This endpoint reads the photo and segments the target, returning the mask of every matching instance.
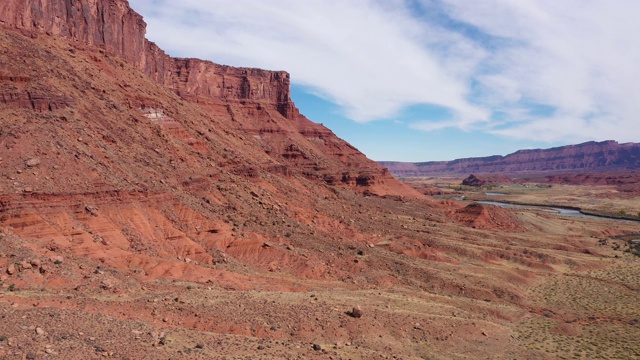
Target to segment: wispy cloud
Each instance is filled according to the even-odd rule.
[[[480,32],[509,40],[508,45],[494,49],[485,62],[485,69],[472,77],[479,83],[478,97],[482,104],[493,111],[497,109],[520,115],[507,118],[508,126],[488,127],[484,130],[510,137],[548,141],[570,141],[614,139],[637,142],[636,117],[640,110],[640,85],[640,68],[636,65],[640,59],[640,43],[635,39],[640,30],[640,23],[636,19],[636,14],[640,13],[640,2],[622,0],[600,1],[567,0],[559,1],[529,0],[510,1],[504,0],[482,0],[478,1],[444,0],[446,10],[453,18],[476,27]],[[554,109],[551,113],[536,114],[535,108],[541,106]]]
[[[420,1],[254,0],[231,1],[217,0],[130,0],[132,6],[143,13],[152,33],[151,38],[175,55],[200,57],[227,64],[288,70],[293,80],[340,106],[347,117],[360,122],[397,117],[405,107],[420,104],[433,104],[450,109],[451,119],[434,121],[426,118],[409,126],[427,131],[453,127],[468,131],[480,131],[515,138],[549,141],[574,141],[598,139],[638,140],[634,131],[636,114],[640,113],[640,42],[633,38],[640,32],[640,22],[634,18],[640,13],[640,2],[625,0],[590,1],[578,0],[549,1],[541,0],[424,0]]]

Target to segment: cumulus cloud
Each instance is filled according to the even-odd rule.
[[[130,0],[132,6],[143,14],[149,25],[150,37],[173,55],[198,57],[233,65],[288,70],[292,75],[292,80],[341,107],[347,117],[359,122],[383,119],[396,119],[406,107],[418,104],[430,104],[447,108],[452,116],[448,119],[428,119],[410,124],[412,128],[428,131],[451,127],[469,131],[480,131],[515,138],[549,141],[575,141],[601,139],[635,140],[633,130],[636,114],[640,113],[640,66],[640,42],[633,38],[640,32],[640,22],[634,18],[640,11],[640,2],[625,0],[592,1],[578,0],[553,1],[549,0],[444,0],[390,1],[368,0],[339,1],[335,0],[248,0],[236,1],[214,0]]]

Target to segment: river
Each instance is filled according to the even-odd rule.
[[[539,208],[551,210],[550,213],[555,214],[561,216],[576,217],[589,219],[602,220],[612,221],[627,222],[633,222],[629,220],[619,219],[589,215],[581,213],[579,210],[556,207],[551,206],[539,205],[523,205],[492,201],[474,201],[478,203],[493,205],[499,206],[505,208]]]

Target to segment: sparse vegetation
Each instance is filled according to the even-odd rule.
[[[640,239],[636,239],[632,240],[629,240],[628,243],[628,247],[627,251],[637,256],[640,256]]]
[[[640,315],[640,311],[636,305],[637,296],[634,289],[640,282],[640,265],[633,263],[622,263],[615,267],[604,270],[596,270],[556,277],[546,284],[531,289],[531,298],[539,307],[561,309],[561,311],[546,317],[535,317],[518,325],[518,340],[529,348],[539,350],[559,358],[600,358],[604,359],[635,358],[640,356],[636,344],[640,334],[640,329],[635,324]]]

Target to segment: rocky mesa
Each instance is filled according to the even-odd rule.
[[[596,142],[592,141],[580,144],[544,149],[521,150],[505,156],[495,156],[458,159],[450,161],[438,161],[413,163],[393,162],[380,162],[380,164],[388,168],[393,175],[404,176],[424,176],[449,174],[508,173],[512,174],[527,172],[565,173],[570,172],[608,172],[637,170],[640,166],[640,143],[625,143],[621,144],[615,141]]]
[[[287,72],[225,66],[202,60],[173,58],[144,37],[146,25],[141,16],[131,9],[125,0],[62,1],[33,1],[11,0],[0,3],[0,23],[5,27],[35,33],[65,37],[79,46],[96,47],[125,60],[157,83],[170,89],[182,98],[202,105],[212,114],[223,114],[230,117],[235,128],[259,139],[264,149],[275,161],[266,168],[282,171],[299,171],[307,176],[336,184],[359,186],[381,185],[378,193],[397,192],[415,195],[410,189],[399,183],[383,168],[368,159],[325,127],[310,121],[300,114],[290,98],[290,78]],[[3,103],[44,109],[66,107],[74,103],[74,97],[69,94],[41,94],[34,91],[3,91],[0,98]],[[129,102],[144,112],[166,111],[147,99],[133,99]],[[28,84],[30,77],[20,76],[20,71],[3,71],[4,82],[10,87],[18,80]]]
[[[169,56],[154,43],[145,39],[146,24],[141,16],[129,7],[128,2],[123,0],[53,1],[38,1],[8,0],[0,4],[0,24],[6,27],[64,37],[80,44],[99,47],[126,60],[160,84],[170,87],[179,94],[186,96],[201,96],[229,101],[260,101],[278,105],[284,115],[290,110],[289,85],[289,75],[283,71],[268,71],[257,69],[225,66],[197,59],[176,59]]]

